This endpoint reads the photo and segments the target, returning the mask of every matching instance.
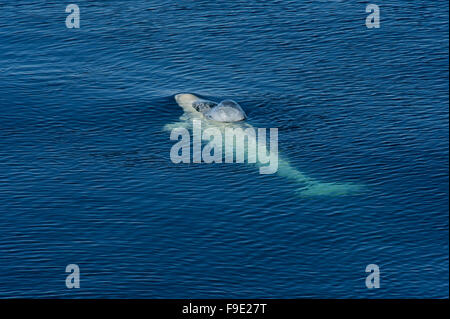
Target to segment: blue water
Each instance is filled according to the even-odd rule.
[[[449,110],[448,1],[380,1],[381,28],[366,29],[365,1],[205,1],[77,1],[81,11],[81,29],[66,29],[65,3],[58,1],[0,1],[0,297],[115,298],[258,298],[395,298],[418,297],[449,298]],[[183,113],[172,97],[179,92],[195,93],[216,100],[231,98],[242,104],[253,126],[279,129],[279,150],[294,168],[319,181],[355,183],[366,186],[363,193],[341,196],[297,196],[294,183],[278,175],[260,175],[256,168],[245,164],[172,164],[169,153],[173,143],[163,126],[176,121]],[[69,263],[80,266],[81,289],[67,289],[65,268]],[[369,263],[380,266],[380,289],[367,289],[365,268]]]

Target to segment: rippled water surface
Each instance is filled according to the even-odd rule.
[[[60,1],[9,1],[0,1],[0,297],[209,298],[215,297],[332,298],[448,297],[449,231],[448,18],[448,1],[382,1],[380,29],[366,29],[365,1],[235,1],[226,3],[206,1],[77,1],[81,11],[81,29],[66,29],[65,4]],[[191,92],[218,101],[229,97],[241,103],[252,126],[279,129],[279,150],[292,166],[309,177],[325,182],[343,182],[364,185],[364,192],[345,196],[299,196],[295,182],[278,175],[260,175],[252,164],[172,164],[169,153],[173,144],[164,125],[176,122],[183,113],[172,97],[179,92]],[[65,266],[75,262],[81,269],[81,289],[65,288]],[[374,263],[381,268],[381,289],[366,289],[366,265]]]

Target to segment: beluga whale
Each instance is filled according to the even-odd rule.
[[[293,182],[295,192],[301,196],[330,196],[353,195],[362,192],[362,185],[350,183],[323,182],[306,175],[291,165],[289,161],[278,153],[278,130],[270,128],[270,148],[267,144],[265,129],[253,127],[248,121],[247,115],[242,107],[236,102],[232,100],[225,100],[217,102],[202,98],[190,93],[175,94],[175,101],[184,111],[177,122],[165,125],[164,129],[171,132],[171,140],[176,140],[181,135],[186,135],[188,131],[192,131],[194,136],[193,147],[193,162],[200,163],[202,154],[205,163],[217,162],[222,163],[222,149],[231,150],[231,155],[226,151],[225,162],[233,159],[235,154],[237,162],[242,162],[246,154],[249,164],[255,164],[260,170],[261,174],[276,174]],[[209,142],[203,150],[196,144],[196,140]],[[190,147],[190,139],[189,142],[183,141],[177,142],[183,147]],[[215,156],[210,156],[213,149]],[[246,138],[247,143],[243,142]],[[185,162],[189,160],[185,158]]]

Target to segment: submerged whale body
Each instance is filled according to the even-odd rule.
[[[185,112],[180,118],[179,122],[165,125],[165,129],[169,131],[182,127],[188,129],[192,129],[193,120],[202,120],[202,127],[210,128],[211,127],[216,128],[222,131],[228,127],[241,128],[244,130],[247,128],[253,128],[250,124],[246,123],[247,115],[239,104],[231,100],[225,100],[219,103],[212,101],[203,99],[192,94],[178,94],[174,96],[177,103]],[[312,178],[307,176],[295,168],[285,159],[278,154],[278,167],[277,174],[296,183],[295,191],[303,197],[318,196],[334,196],[358,194],[364,188],[360,185],[349,183],[321,182]],[[259,150],[267,151],[266,143],[262,144],[252,135],[248,135],[247,138],[255,140],[251,143],[256,143]],[[262,163],[258,157],[256,164],[261,167]],[[245,145],[251,144],[250,141]]]

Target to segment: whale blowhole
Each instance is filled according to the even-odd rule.
[[[220,122],[237,122],[245,120],[247,116],[241,106],[236,102],[232,100],[224,100],[217,105],[213,107],[204,114],[209,119]]]

